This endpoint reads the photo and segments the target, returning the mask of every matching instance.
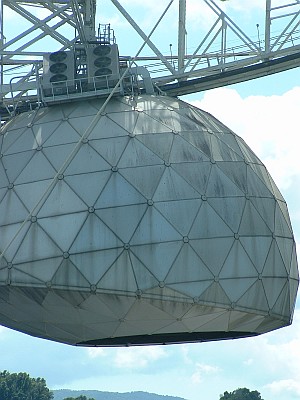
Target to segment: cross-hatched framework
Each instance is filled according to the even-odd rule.
[[[146,67],[157,90],[175,96],[186,94],[243,81],[300,66],[300,5],[299,1],[285,0],[278,6],[271,0],[265,0],[265,23],[257,26],[258,33],[248,33],[221,8],[221,2],[217,0],[201,0],[202,13],[207,9],[212,14],[212,23],[205,32],[199,32],[199,41],[193,42],[193,47],[188,51],[190,26],[187,16],[187,0],[163,0],[168,10],[166,15],[175,10],[178,26],[177,32],[171,31],[170,43],[174,43],[174,54],[166,54],[165,43],[161,43],[148,35],[140,26],[137,15],[133,15],[121,5],[118,0],[107,0],[100,3],[100,18],[102,8],[112,4],[115,10],[126,22],[131,29],[146,42],[147,51],[135,58],[134,54],[124,54],[120,48],[121,61],[129,63],[134,59],[135,65]],[[40,80],[42,73],[42,60],[44,52],[73,49],[79,43],[84,47],[97,39],[96,12],[97,3],[93,0],[56,0],[52,1],[40,0],[1,0],[0,20],[1,94],[3,101],[0,110],[3,120],[7,120],[8,116],[43,103],[40,93]],[[11,31],[11,13],[22,21]],[[199,21],[203,17],[199,14]],[[164,24],[164,18],[160,25]]]
[[[126,97],[112,98],[99,119],[97,115],[104,101],[97,99],[54,106],[22,114],[6,124],[1,140],[0,178],[0,227],[2,256],[0,267],[0,321],[3,325],[37,336],[70,344],[91,345],[122,345],[203,341],[256,335],[291,324],[298,283],[298,277],[295,244],[286,204],[265,167],[241,138],[209,114],[178,100],[163,96],[142,96],[134,99]],[[93,126],[88,136],[84,136],[88,126]]]

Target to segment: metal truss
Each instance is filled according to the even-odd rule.
[[[257,31],[254,39],[253,32],[247,34],[221,7],[222,3],[218,0],[201,0],[203,7],[207,8],[213,17],[211,26],[207,28],[205,33],[199,33],[199,40],[191,53],[187,52],[188,42],[189,22],[187,18],[187,0],[171,0],[173,8],[176,12],[178,23],[177,37],[172,39],[177,45],[176,54],[164,54],[165,50],[159,49],[162,45],[147,35],[140,26],[136,15],[131,14],[116,0],[106,0],[114,9],[143,40],[148,52],[137,57],[122,55],[122,47],[120,50],[122,62],[133,62],[137,66],[146,67],[150,73],[153,83],[158,90],[173,96],[186,94],[243,81],[300,66],[300,0],[282,0],[279,6],[275,4],[276,0],[265,0],[264,26],[256,25]],[[16,105],[25,101],[31,104],[39,101],[38,90],[38,78],[42,72],[43,53],[64,49],[72,49],[77,42],[84,46],[95,40],[96,0],[1,0],[0,20],[1,96],[3,100],[2,113],[8,112],[10,107],[15,109]],[[12,35],[11,26],[14,20],[23,22],[17,23]]]

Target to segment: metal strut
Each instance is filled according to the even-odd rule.
[[[147,69],[156,88],[173,96],[177,96],[256,78],[300,66],[300,2],[296,0],[283,0],[280,6],[274,6],[274,0],[265,0],[265,16],[263,26],[259,28],[259,38],[251,32],[246,32],[226,11],[231,4],[214,0],[199,0],[200,11],[206,9],[210,16],[211,25],[198,33],[189,34],[192,30],[189,18],[189,3],[185,0],[174,0],[167,15],[177,15],[178,32],[176,39],[171,29],[169,38],[160,37],[155,41],[155,35],[150,39],[137,21],[140,14],[126,10],[118,0],[102,0],[101,8],[105,8],[105,1],[134,29],[135,33],[145,41],[145,50],[135,60],[135,66]],[[0,0],[0,75],[2,106],[0,103],[0,111],[3,121],[8,118],[16,98],[24,111],[26,103],[32,106],[39,101],[39,77],[42,73],[44,51],[72,50],[79,44],[85,49],[98,38],[95,30],[96,0]],[[6,16],[12,15],[25,23],[16,25],[14,30],[10,30],[11,24]],[[172,55],[165,54],[167,43],[177,43],[177,51]],[[132,59],[131,55],[123,55],[120,47],[120,65],[128,63]],[[165,15],[158,28],[163,24],[167,17]],[[39,17],[42,8],[44,19]]]

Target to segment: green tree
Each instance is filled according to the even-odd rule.
[[[234,392],[229,392],[225,391],[223,395],[220,395],[220,400],[263,400],[260,393],[257,391],[250,391],[249,389],[245,388],[240,388],[233,391]]]
[[[6,370],[0,373],[0,400],[49,400],[53,399],[53,393],[48,389],[46,385],[46,381],[42,378],[32,378],[26,373],[10,373]]]
[[[93,398],[88,398],[85,396],[81,395],[75,398],[73,397],[69,397],[62,399],[65,400],[96,400]]]

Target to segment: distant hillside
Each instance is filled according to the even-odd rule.
[[[186,400],[180,397],[166,396],[145,392],[135,392],[125,393],[109,392],[105,392],[93,390],[83,390],[79,391],[64,389],[59,390],[53,390],[54,396],[54,400],[62,400],[67,397],[77,397],[84,394],[88,398],[93,398],[96,400]]]

